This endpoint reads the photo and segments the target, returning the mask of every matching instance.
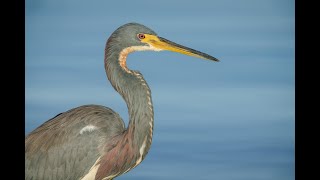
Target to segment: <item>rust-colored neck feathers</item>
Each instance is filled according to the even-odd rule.
[[[138,50],[144,50],[144,47],[130,47],[120,50],[116,47],[107,45],[105,57],[105,67],[108,78],[115,90],[120,93],[127,105],[129,114],[129,124],[127,130],[121,135],[114,138],[114,144],[110,147],[105,148],[108,152],[100,159],[99,166],[95,179],[103,179],[101,178],[111,179],[123,173],[127,172],[139,164],[145,157],[151,145],[154,121],[154,117],[152,101],[150,88],[148,86],[141,73],[137,71],[129,70],[126,65],[126,59],[129,53]],[[108,44],[111,40],[109,38]]]

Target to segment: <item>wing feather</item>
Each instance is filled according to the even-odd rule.
[[[50,179],[54,180],[61,179],[65,180],[78,179],[85,175],[98,158],[102,155],[102,144],[108,143],[111,138],[120,134],[125,130],[123,121],[117,113],[110,109],[102,106],[92,105],[85,105],[60,114],[53,118],[47,121],[29,134],[25,140],[25,167],[26,179]],[[80,133],[81,129],[87,126],[92,126],[96,129],[84,133]]]

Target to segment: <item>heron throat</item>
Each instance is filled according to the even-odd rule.
[[[127,129],[125,133],[132,133],[128,136],[132,137],[132,141],[138,154],[140,154],[137,160],[137,165],[143,160],[151,146],[153,130],[154,120],[154,114],[150,88],[140,72],[128,69],[126,65],[126,60],[129,53],[136,51],[147,50],[151,48],[141,46],[137,46],[129,47],[122,49],[112,46],[108,46],[110,40],[108,40],[105,52],[105,67],[108,78],[115,90],[122,96],[126,103],[128,108],[129,118],[129,124]]]

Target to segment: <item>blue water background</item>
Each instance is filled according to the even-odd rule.
[[[103,65],[105,43],[110,34],[119,26],[128,22],[138,22],[150,27],[161,36],[176,42],[207,53],[221,60],[217,63],[169,52],[139,52],[128,55],[128,67],[142,72],[152,91],[155,115],[153,143],[146,159],[136,168],[117,179],[124,180],[166,179],[183,180],[188,179],[211,180],[294,180],[294,143],[295,113],[294,54],[294,0],[214,0],[182,1],[164,0],[160,1],[140,0],[133,1],[81,0],[26,0],[26,24],[25,28],[26,40],[26,109],[25,130],[27,134],[45,121],[59,113],[84,104],[97,104],[107,106],[119,113],[127,125],[128,117],[126,104],[107,81]]]

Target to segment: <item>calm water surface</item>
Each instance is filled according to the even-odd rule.
[[[294,180],[294,94],[294,1],[257,0],[181,1],[163,1],[155,3],[146,0],[125,2],[64,0],[26,0],[26,125],[25,130],[27,134],[45,121],[59,113],[84,104],[98,104],[110,107],[121,115],[127,124],[127,108],[123,100],[112,88],[105,75],[103,64],[104,46],[108,37],[118,26],[131,21],[142,23],[156,31],[159,35],[166,38],[217,57],[222,62],[216,63],[169,52],[139,52],[129,55],[128,67],[142,72],[152,91],[155,114],[155,122],[153,143],[148,155],[141,165],[117,179],[128,180],[160,179],[247,180]]]

